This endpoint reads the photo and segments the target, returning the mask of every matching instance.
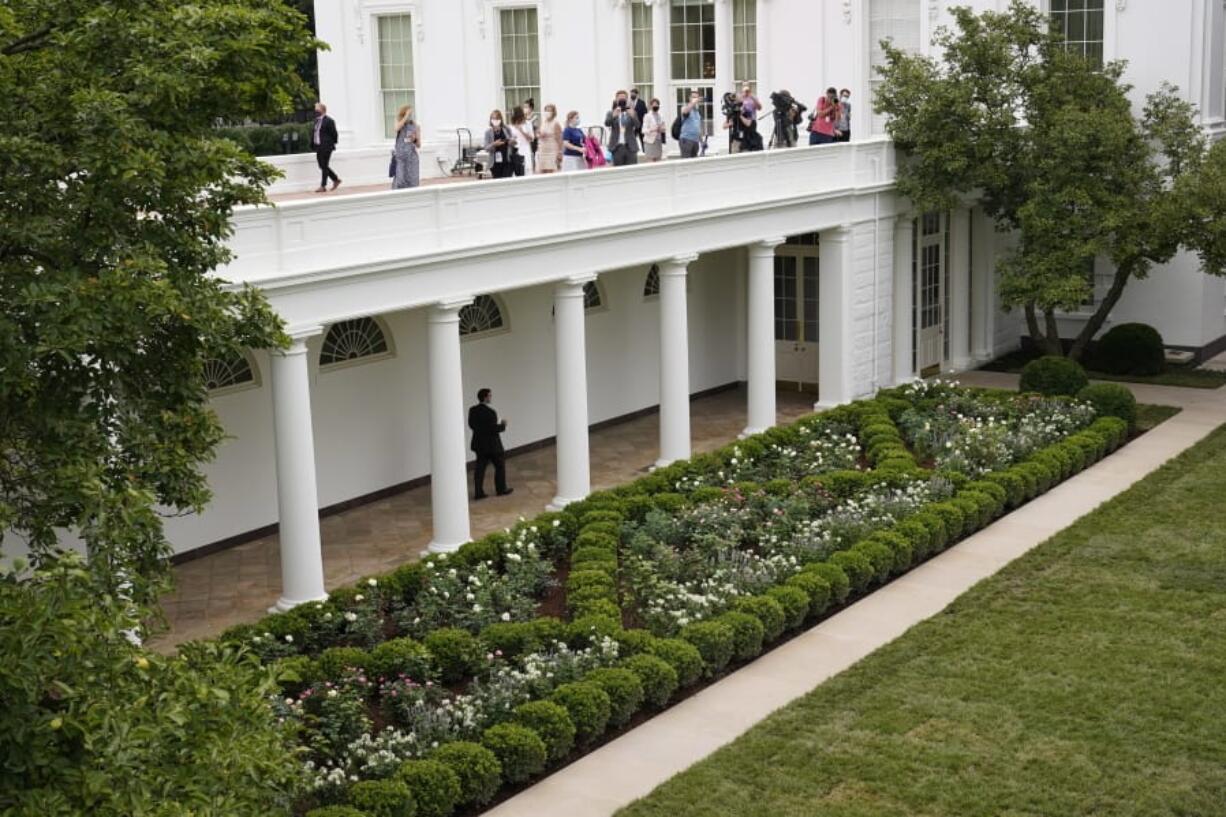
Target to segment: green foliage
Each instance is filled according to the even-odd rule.
[[[1089,382],[1084,370],[1076,361],[1060,356],[1049,355],[1035,359],[1024,366],[1018,388],[1024,392],[1035,392],[1048,396],[1076,396]]]
[[[408,786],[400,780],[369,780],[355,783],[350,787],[347,794],[350,804],[369,817],[416,817],[416,804]]]
[[[334,680],[339,678],[348,670],[366,670],[370,655],[363,649],[352,647],[333,647],[323,651],[316,660],[316,671],[321,678]]]
[[[305,817],[369,817],[365,813],[351,806],[345,805],[329,805],[307,811]]]
[[[737,599],[733,609],[756,616],[762,624],[764,642],[773,642],[783,633],[786,622],[786,613],[778,601],[767,596],[750,596]]]
[[[442,745],[429,756],[452,770],[458,778],[461,792],[460,805],[479,806],[491,801],[501,785],[502,769],[496,756],[487,747],[467,741],[456,741]]]
[[[756,616],[744,612],[730,611],[722,614],[711,620],[726,626],[732,632],[732,641],[733,659],[743,661],[754,658],[761,652],[763,644],[764,630],[762,623]]]
[[[491,653],[499,653],[508,660],[538,650],[541,644],[537,629],[531,622],[497,622],[486,626],[481,632],[479,638],[485,650]]]
[[[808,602],[808,617],[814,618],[821,615],[831,604],[832,590],[828,581],[815,573],[804,571],[789,578],[786,582],[788,586],[796,588],[804,593]]]
[[[705,675],[710,676],[716,675],[726,667],[734,653],[734,633],[728,625],[715,621],[700,621],[685,626],[680,633],[680,638],[694,646],[702,657]]]
[[[636,675],[641,683],[646,703],[656,707],[663,707],[678,688],[679,682],[677,671],[665,660],[650,654],[636,654],[622,661],[622,666]]]
[[[474,673],[484,654],[480,642],[469,632],[456,628],[442,628],[429,633],[424,640],[425,646],[431,655],[444,683],[450,684],[463,680]]]
[[[595,684],[605,691],[610,701],[610,724],[615,727],[621,726],[628,722],[642,704],[644,697],[643,685],[636,674],[628,669],[617,667],[603,667],[588,672],[583,681]]]
[[[545,744],[549,761],[555,762],[566,757],[574,746],[576,730],[567,710],[559,704],[549,701],[540,700],[527,702],[517,707],[514,712],[514,722],[533,730]]]
[[[225,433],[208,403],[204,371],[207,360],[239,358],[246,349],[278,347],[285,341],[278,319],[254,288],[231,289],[212,272],[231,257],[225,241],[236,206],[261,202],[277,171],[217,134],[217,119],[282,114],[306,91],[293,68],[317,46],[299,13],[268,0],[148,0],[137,5],[90,0],[7,0],[0,9],[0,90],[14,114],[6,120],[0,187],[0,434],[0,529],[29,543],[35,562],[54,553],[62,529],[78,534],[86,542],[90,564],[103,582],[127,582],[138,600],[151,601],[161,591],[168,551],[159,510],[198,512],[211,499],[201,465],[212,458]]]
[[[1099,417],[1115,417],[1124,421],[1129,429],[1135,428],[1137,415],[1137,401],[1128,388],[1114,383],[1096,383],[1085,386],[1078,394],[1078,398],[1093,405]]]
[[[1182,246],[1197,252],[1206,271],[1220,275],[1226,268],[1226,209],[1213,206],[1226,200],[1226,149],[1218,143],[1210,149],[1183,94],[1167,84],[1148,96],[1141,118],[1134,117],[1123,63],[1100,64],[1063,45],[1042,10],[1016,1],[1004,12],[976,13],[968,7],[950,8],[955,23],[934,36],[932,58],[888,46],[873,104],[887,116],[887,131],[905,157],[898,167],[897,190],[921,211],[952,209],[961,195],[975,193],[1000,230],[1019,233],[1016,249],[999,265],[1001,298],[1006,305],[1024,309],[1029,333],[1050,354],[1063,354],[1056,317],[1060,309],[1079,309],[1091,292],[1086,270],[1095,258],[1109,259],[1115,268],[1112,284],[1074,340],[1068,355],[1079,359],[1132,278],[1145,278],[1152,268],[1171,259]]]
[[[492,752],[500,763],[504,780],[509,783],[523,782],[544,769],[548,755],[548,751],[544,741],[534,730],[520,724],[507,722],[495,725],[485,730],[481,743]]]
[[[656,639],[648,645],[648,653],[667,662],[677,674],[679,687],[686,687],[697,681],[704,669],[704,660],[700,651],[688,641],[678,638]]]
[[[612,713],[612,705],[609,696],[601,686],[592,682],[579,681],[561,685],[554,690],[549,700],[565,708],[575,727],[577,741],[581,744],[587,744],[599,737],[605,731]]]
[[[417,817],[450,817],[461,798],[461,786],[459,778],[452,768],[436,759],[407,760],[399,766],[395,774],[395,778],[406,785],[412,794],[416,807]]]
[[[1155,375],[1165,371],[1165,345],[1161,335],[1154,327],[1141,323],[1125,323],[1114,326],[1100,337],[1093,348],[1093,368],[1107,373],[1121,375]]]
[[[289,153],[305,153],[311,150],[312,123],[291,123],[279,125],[252,125],[216,128],[216,135],[228,140],[252,155],[259,157],[266,157]]]
[[[139,631],[149,611],[115,596],[76,555],[47,559],[31,576],[0,575],[0,649],[6,668],[0,675],[0,737],[0,813],[124,817],[135,814],[164,814],[169,801],[182,811],[254,817],[286,812],[302,770],[292,751],[289,727],[279,723],[267,701],[281,695],[274,668],[263,668],[239,647],[221,642],[183,644],[177,658],[152,653],[132,644],[127,634]]]
[[[848,550],[837,552],[831,555],[828,562],[844,572],[849,582],[850,592],[858,595],[864,592],[873,578],[875,572],[873,564],[867,556],[859,552]]]
[[[431,654],[422,644],[410,638],[405,637],[387,640],[376,646],[371,652],[366,667],[369,672],[376,677],[392,678],[402,674],[420,682],[433,679],[434,672],[431,662]]]
[[[770,598],[778,602],[785,612],[785,628],[790,629],[795,629],[803,623],[810,610],[810,600],[807,594],[802,590],[793,586],[784,585],[768,589],[766,595]]]
[[[830,585],[831,599],[834,604],[843,604],[847,599],[851,590],[851,582],[847,573],[837,564],[832,561],[812,563],[805,566],[803,572],[821,577]]]

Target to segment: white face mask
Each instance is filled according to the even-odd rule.
[[[490,123],[492,127],[498,127],[502,124],[500,119],[490,119]]]
[[[575,119],[568,120],[568,126],[574,128],[578,128],[579,124],[579,120]]]
[[[545,118],[547,121],[551,121],[554,119],[555,115],[553,112],[547,111],[545,113]]]
[[[846,102],[849,100],[849,96],[842,96],[841,99],[841,101]]]

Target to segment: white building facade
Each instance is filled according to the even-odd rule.
[[[774,424],[776,388],[809,389],[820,409],[929,373],[968,369],[1018,345],[1020,320],[1000,310],[992,270],[1009,243],[972,202],[947,213],[916,213],[894,193],[895,155],[868,103],[881,37],[923,51],[935,27],[948,21],[943,2],[914,0],[317,0],[317,34],[333,48],[319,57],[322,95],[342,134],[335,166],[348,183],[384,179],[390,145],[389,116],[410,101],[424,127],[423,172],[455,161],[457,127],[481,133],[490,111],[531,96],[597,124],[616,90],[635,86],[672,106],[695,86],[714,96],[750,80],[762,96],[784,87],[810,106],[827,85],[853,90],[853,142],[568,174],[312,199],[236,214],[233,262],[220,276],[261,287],[296,339],[289,351],[216,364],[213,404],[231,437],[207,469],[216,499],[204,515],[167,520],[175,550],[188,557],[281,528],[284,608],[324,594],[318,512],[429,482],[435,550],[454,549],[469,538],[466,409],[480,386],[495,388],[499,410],[514,420],[505,438],[509,449],[557,440],[559,506],[588,493],[589,427],[660,407],[659,463],[689,456],[691,395],[747,383],[747,433]],[[1052,0],[1046,10],[1066,20],[1071,39],[1107,59],[1128,59],[1138,99],[1164,79],[1180,85],[1214,135],[1226,130],[1226,11],[1220,1]],[[1194,257],[1182,256],[1144,282],[1133,282],[1108,324],[1139,319],[1157,326],[1170,345],[1205,351],[1226,342],[1226,283],[1201,273]],[[313,168],[313,159],[290,157],[286,190]],[[1065,316],[1070,335],[1084,315]],[[977,0],[979,10],[1007,5]]]

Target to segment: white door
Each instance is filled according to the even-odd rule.
[[[775,260],[775,308],[776,376],[781,385],[799,390],[816,391],[818,380],[818,261],[815,237],[814,243],[805,245],[789,243],[778,248]]]
[[[919,220],[920,229],[917,249],[915,290],[917,299],[916,320],[916,364],[921,377],[939,373],[945,354],[946,325],[948,318],[945,294],[946,278],[945,246],[947,219],[943,213],[926,213]]]

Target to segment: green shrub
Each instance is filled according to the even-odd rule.
[[[1135,427],[1137,415],[1137,401],[1129,389],[1117,383],[1096,383],[1085,386],[1077,395],[1080,400],[1090,403],[1099,417],[1115,417],[1124,421],[1130,430]]]
[[[364,812],[347,805],[329,805],[307,811],[304,817],[369,817]]]
[[[1035,392],[1049,396],[1074,396],[1087,385],[1088,379],[1083,368],[1075,360],[1055,355],[1048,355],[1027,363],[1022,371],[1019,389],[1023,392]]]
[[[1024,461],[1014,466],[1014,470],[1018,471],[1027,482],[1028,496],[1033,497],[1047,490],[1054,479],[1054,475],[1046,468],[1040,464],[1032,461]]]
[[[470,676],[477,670],[484,655],[480,642],[469,632],[456,628],[441,628],[428,634],[424,640],[427,649],[433,657],[442,681],[447,684],[453,684]]]
[[[832,603],[841,604],[847,600],[851,590],[851,582],[847,573],[837,564],[828,561],[813,563],[805,566],[803,572],[819,576],[829,584]]]
[[[954,497],[947,501],[963,513],[963,535],[967,536],[979,528],[981,523],[981,510],[979,504],[966,497],[965,491],[959,493]],[[1057,473],[1054,478],[1059,478]]]
[[[910,518],[897,523],[894,527],[894,531],[905,538],[911,547],[913,563],[917,563],[925,559],[930,553],[932,537],[927,527],[917,520]]]
[[[1125,323],[1113,327],[1099,338],[1092,350],[1092,364],[1097,370],[1114,374],[1151,375],[1159,374],[1165,370],[1165,357],[1164,342],[1159,332],[1152,327],[1141,323]]]
[[[581,533],[598,533],[610,536],[616,539],[620,540],[621,524],[616,522],[608,521],[603,522],[594,522],[584,525],[581,529]]]
[[[586,569],[609,569],[605,566],[611,564],[615,571],[617,564],[617,555],[614,549],[588,545],[574,551],[571,556],[571,566],[573,570]],[[596,567],[590,565],[600,565]]]
[[[1074,443],[1070,443],[1065,440],[1051,447],[1053,449],[1066,460],[1067,466],[1066,476],[1077,473],[1084,469],[1087,464],[1087,459],[1083,450]]]
[[[619,527],[624,520],[623,515],[619,511],[598,509],[586,512],[580,517],[579,522],[581,530],[585,529],[590,525],[601,523],[611,523]]]
[[[315,660],[315,668],[319,678],[334,680],[338,679],[349,670],[366,670],[370,655],[367,651],[354,647],[332,647],[323,651]]]
[[[998,515],[1003,512],[1007,502],[1008,496],[1007,492],[1003,486],[998,483],[984,479],[968,484],[966,489],[983,493],[991,497],[994,501],[994,516]],[[1054,450],[1049,447],[1049,450]]]
[[[754,616],[762,623],[764,642],[773,642],[783,633],[786,623],[786,614],[779,602],[772,598],[765,596],[750,596],[737,599],[734,605],[734,609]]]
[[[984,492],[968,489],[959,493],[958,498],[966,503],[977,515],[977,527],[981,528],[990,523],[996,514],[997,504],[995,499]]]
[[[395,598],[407,603],[411,602],[423,585],[427,572],[425,564],[419,560],[405,564],[386,574],[380,580],[380,588],[385,599]]]
[[[415,817],[416,805],[412,794],[406,784],[398,780],[369,780],[355,783],[348,788],[347,797],[351,805],[370,817]]]
[[[686,687],[697,681],[704,669],[704,660],[699,650],[688,641],[678,638],[655,639],[648,647],[649,654],[656,656],[667,662],[677,674],[679,687]]]
[[[641,683],[645,702],[657,708],[666,704],[678,687],[678,675],[675,669],[666,661],[653,655],[645,654],[636,654],[624,660],[622,666],[636,675]]]
[[[462,546],[451,558],[456,565],[472,567],[485,563],[491,563],[497,568],[502,567],[504,547],[511,540],[505,532],[496,532],[480,539],[471,541]]]
[[[588,588],[596,588],[612,597],[616,596],[616,587],[614,578],[604,571],[583,569],[572,572],[567,578],[566,584],[568,595],[573,594]]]
[[[852,552],[860,553],[868,559],[872,567],[873,573],[872,579],[879,583],[884,583],[889,579],[894,567],[894,555],[890,548],[878,541],[870,539],[865,539],[858,542],[851,548]]]
[[[612,706],[609,696],[600,685],[590,682],[580,681],[564,684],[556,688],[550,696],[549,700],[565,708],[576,730],[576,740],[581,744],[589,743],[604,733],[610,719]]]
[[[740,660],[748,660],[757,656],[762,650],[764,634],[764,629],[761,622],[757,617],[745,612],[729,611],[715,617],[712,621],[722,623],[731,630],[733,637],[733,659]]]
[[[528,727],[515,723],[506,722],[487,728],[482,735],[482,744],[493,753],[501,765],[503,779],[510,784],[523,782],[542,771],[546,764],[548,753],[545,743],[537,733]]]
[[[568,625],[566,633],[566,642],[574,648],[582,648],[589,645],[596,639],[607,637],[617,640],[623,631],[619,614],[597,614],[593,615],[579,615]]]
[[[864,472],[852,470],[837,470],[818,477],[819,483],[828,491],[835,496],[841,498],[847,498],[865,489],[871,481],[870,475]]]
[[[710,677],[715,675],[724,669],[731,659],[734,652],[734,634],[730,627],[725,624],[714,621],[701,621],[687,625],[680,631],[680,637],[695,647],[702,657],[705,674]]]
[[[929,553],[937,553],[944,549],[950,542],[950,536],[945,522],[942,516],[930,510],[924,510],[915,514],[911,519],[925,526],[929,533],[930,540]]]
[[[940,517],[945,526],[949,541],[955,541],[961,537],[966,528],[966,520],[965,515],[961,508],[951,502],[947,501],[930,504],[927,508],[930,512]]]
[[[785,629],[793,629],[799,627],[808,615],[810,607],[810,599],[804,591],[796,587],[784,585],[771,588],[767,590],[766,595],[780,604],[785,613]]]
[[[831,602],[832,590],[830,584],[822,577],[814,573],[805,571],[792,576],[785,582],[787,586],[794,587],[804,592],[808,600],[808,616],[815,618],[825,611]]]
[[[642,684],[637,675],[628,669],[617,667],[605,667],[590,671],[583,678],[584,682],[594,683],[606,692],[610,701],[610,710],[609,723],[615,727],[624,725],[642,705],[645,693]]]
[[[616,553],[619,545],[617,537],[596,531],[586,532],[577,535],[572,547],[572,552],[591,547],[598,548],[608,552]]]
[[[867,589],[874,576],[875,571],[872,563],[866,555],[850,550],[833,553],[827,561],[840,568],[846,575],[850,583],[851,592],[858,595]]]
[[[547,751],[548,759],[555,762],[567,756],[573,748],[576,735],[576,728],[567,710],[562,706],[551,701],[540,700],[523,703],[515,709],[513,718],[514,722],[533,730],[543,741]]]
[[[271,665],[281,690],[285,695],[294,696],[313,683],[318,679],[317,670],[314,660],[307,656],[298,655],[279,659]]]
[[[406,760],[397,769],[394,778],[404,783],[412,794],[416,805],[417,817],[449,817],[460,801],[462,793],[459,777],[451,767],[435,759]]]
[[[685,507],[687,501],[685,496],[677,493],[665,492],[656,494],[651,500],[656,509],[672,514],[677,513]]]
[[[1114,417],[1100,417],[1091,424],[1087,431],[1102,436],[1106,442],[1108,451],[1113,451],[1126,441],[1130,429],[1126,422],[1120,418]]]
[[[450,768],[457,776],[461,790],[460,805],[478,806],[489,802],[496,794],[501,785],[502,769],[496,756],[486,746],[466,741],[455,741],[443,745],[434,751],[430,757]]]
[[[914,549],[909,538],[896,530],[882,530],[869,537],[874,541],[879,542],[889,548],[893,556],[893,564],[891,570],[893,574],[900,575],[909,569],[914,559]]]
[[[312,123],[288,123],[277,125],[247,125],[216,128],[214,132],[216,136],[226,139],[255,156],[265,157],[280,155],[286,153],[308,153],[311,149]],[[287,142],[282,139],[286,136],[291,137]]]
[[[433,680],[434,670],[430,652],[420,643],[410,638],[405,637],[388,640],[378,645],[371,651],[368,664],[368,671],[376,677],[392,678],[403,674],[418,682]]]
[[[568,624],[560,619],[553,617],[539,617],[530,622],[539,642],[543,646],[547,646],[555,642],[566,642],[568,633]]]
[[[1006,493],[1008,507],[1016,508],[1026,501],[1026,488],[1024,480],[1017,474],[1010,471],[990,473],[984,476],[984,481],[993,483],[1001,487]]]
[[[649,654],[654,643],[658,638],[645,629],[625,629],[618,637],[621,656],[626,657],[641,654]]]
[[[578,618],[589,619],[596,618],[616,622],[620,617],[620,610],[617,604],[605,598],[593,598],[588,597],[578,599],[571,606],[572,613]]]
[[[696,505],[703,504],[710,504],[719,501],[725,496],[725,492],[721,489],[713,486],[700,486],[689,493],[690,501]]]
[[[536,627],[530,622],[515,622],[496,622],[488,625],[480,631],[479,640],[484,650],[490,653],[499,653],[505,658],[510,659],[536,651],[542,646]]]

